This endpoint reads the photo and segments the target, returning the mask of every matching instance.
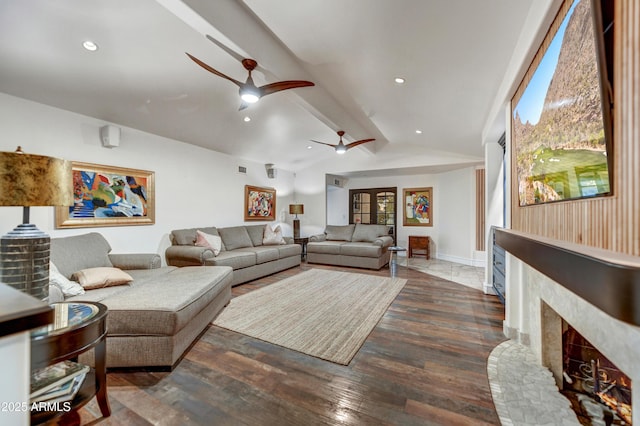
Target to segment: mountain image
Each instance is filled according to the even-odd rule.
[[[544,151],[556,153],[564,153],[568,150],[584,150],[602,152],[606,151],[602,113],[598,70],[590,4],[589,0],[579,0],[569,18],[562,42],[556,67],[544,99],[544,104],[539,120],[535,125],[528,122],[523,123],[518,112],[513,118],[513,135],[516,147],[517,167],[520,187],[521,205],[567,198],[571,184],[563,183],[567,189],[556,194],[554,188],[545,188],[544,173],[552,171],[558,175],[561,161],[548,154],[544,159],[558,162],[548,170],[549,163],[543,163],[541,155]],[[581,170],[581,166],[586,167],[590,164],[576,165],[574,160],[571,170],[566,171],[566,180],[577,179],[575,169]],[[607,161],[605,156],[595,158],[597,162]]]

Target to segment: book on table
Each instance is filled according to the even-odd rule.
[[[82,381],[90,368],[86,365],[67,360],[33,371],[31,378],[31,391],[30,398],[33,399],[43,394],[53,391],[63,391],[63,387],[74,381],[74,378],[82,375]],[[69,392],[73,391],[73,382],[66,388]]]
[[[61,385],[30,399],[30,403],[41,402],[47,402],[52,403],[70,401],[74,399],[84,380],[86,375],[86,371],[74,377]]]

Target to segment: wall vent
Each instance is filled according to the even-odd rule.
[[[243,166],[238,166],[238,173],[245,174],[247,173],[247,168]]]

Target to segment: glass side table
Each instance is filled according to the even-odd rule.
[[[54,310],[54,322],[47,326],[36,329],[31,332],[31,370],[38,369],[58,362],[74,358],[94,347],[94,367],[87,374],[81,387],[71,404],[71,411],[76,410],[84,405],[95,396],[103,416],[108,417],[111,412],[107,396],[106,377],[106,326],[107,308],[103,304],[92,302],[63,302],[51,304]],[[31,418],[31,424],[41,423],[62,415],[66,412],[32,411]]]

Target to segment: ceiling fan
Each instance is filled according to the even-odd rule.
[[[186,53],[189,58],[206,70],[216,75],[226,79],[236,84],[239,88],[239,93],[242,100],[239,110],[247,108],[249,104],[257,102],[262,97],[279,91],[301,87],[314,86],[314,82],[299,80],[294,80],[282,81],[268,84],[258,87],[255,86],[251,73],[258,65],[255,60],[246,58],[241,61],[244,67],[248,72],[248,77],[245,83],[239,81],[230,77],[215,69],[188,53]]]
[[[345,133],[345,132],[341,130],[336,133],[339,135],[340,139],[338,144],[333,144],[312,140],[310,141],[317,143],[333,147],[337,154],[344,154],[347,150],[359,145],[363,144],[368,142],[375,141],[375,139],[365,139],[353,142],[345,145],[343,142],[342,137]]]

